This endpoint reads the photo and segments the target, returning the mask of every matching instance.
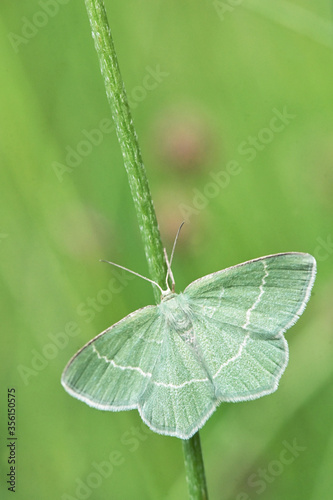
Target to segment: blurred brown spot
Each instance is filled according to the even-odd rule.
[[[212,128],[207,117],[200,111],[192,109],[186,109],[169,110],[160,117],[154,127],[155,128],[153,144],[155,144],[155,154],[160,162],[167,167],[180,171],[186,172],[200,170],[210,161],[214,150]]]
[[[162,241],[167,250],[169,256],[170,255],[177,232],[183,220],[179,211],[179,204],[184,202],[184,193],[181,191],[173,191],[171,199],[167,193],[161,193],[157,196],[155,205],[157,214]],[[193,245],[197,244],[198,238],[202,233],[202,228],[203,222],[201,218],[197,217],[194,223],[185,221],[180,233],[177,244],[177,253],[183,255],[192,250]]]

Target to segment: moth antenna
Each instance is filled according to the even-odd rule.
[[[176,235],[172,250],[170,260],[170,269],[172,264],[172,263],[175,250],[176,244],[178,240],[179,234],[182,228],[185,223],[185,221],[183,221],[180,225]]]
[[[177,232],[174,242],[171,254],[170,261],[169,260],[165,249],[164,248],[164,253],[167,265],[168,271],[167,269],[166,281],[167,287],[168,285],[168,279],[170,275],[170,279],[171,277],[173,292],[174,290],[175,281],[174,279],[171,268],[173,258],[177,241],[179,236],[180,231],[185,223],[185,221],[183,221],[180,225]]]
[[[164,250],[164,254],[167,266],[166,283],[167,288],[169,289],[168,279],[170,277],[172,284],[172,290],[174,293],[175,284],[175,282],[174,278],[170,264],[167,253],[165,247]]]
[[[163,296],[167,292],[163,290],[158,283],[140,274],[125,267],[110,261],[102,260],[99,261],[102,262],[108,263],[114,266],[124,270],[145,280],[157,286],[160,290]]]

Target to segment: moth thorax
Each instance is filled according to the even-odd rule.
[[[194,331],[192,322],[189,315],[185,312],[179,308],[180,309],[171,311],[168,319],[173,331],[176,331],[181,338],[186,342],[193,343],[194,339]]]
[[[185,314],[187,313],[180,309],[176,310],[170,311],[169,319],[177,328],[182,330],[184,329],[188,329],[192,327],[192,322],[188,314]]]
[[[173,331],[176,331],[181,338],[186,342],[193,342],[194,337],[194,333],[193,326],[190,314],[186,303],[181,296],[177,295],[174,299],[169,301],[166,305],[167,305],[166,319]]]

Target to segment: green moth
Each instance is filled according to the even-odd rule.
[[[177,294],[172,290],[162,291],[160,304],[147,306],[130,314],[86,344],[69,362],[62,375],[62,384],[69,394],[97,409],[115,411],[137,409],[143,420],[152,430],[162,434],[187,439],[200,429],[221,402],[237,402],[255,399],[275,391],[288,362],[288,346],[283,334],[299,319],[309,299],[316,272],[316,261],[311,255],[304,253],[281,253],[252,260],[205,276],[193,282],[181,293]],[[170,266],[168,274],[172,277]]]

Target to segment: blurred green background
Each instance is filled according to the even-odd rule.
[[[173,270],[178,291],[198,277],[255,257],[285,251],[306,251],[318,258],[318,273],[311,301],[301,319],[287,335],[290,347],[290,363],[275,394],[249,403],[222,404],[202,429],[201,436],[211,500],[332,499],[333,435],[333,333],[332,329],[333,251],[333,157],[332,58],[333,38],[331,2],[303,0],[186,1],[172,0],[168,2],[106,0],[106,5],[122,72],[130,98],[164,244],[169,250],[179,223],[186,219],[174,260]],[[1,2],[1,135],[0,263],[1,269],[1,498],[10,498],[7,489],[7,388],[15,387],[17,402],[17,468],[16,499],[155,499],[178,500],[187,498],[181,442],[147,431],[136,411],[113,413],[97,411],[70,397],[60,385],[61,372],[71,356],[92,337],[133,310],[154,301],[151,285],[99,263],[99,259],[110,259],[143,274],[148,272],[119,146],[110,123],[110,115],[83,1],[55,0]],[[116,276],[119,293],[109,292],[110,280]]]

